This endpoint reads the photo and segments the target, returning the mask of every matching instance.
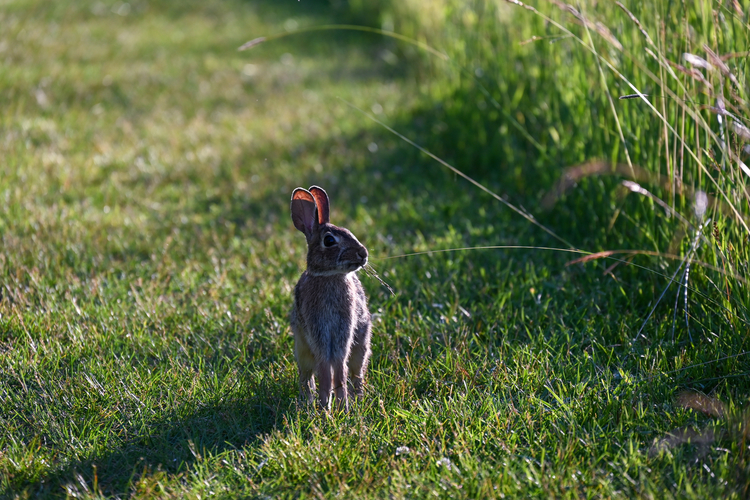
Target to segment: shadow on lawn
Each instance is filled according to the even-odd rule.
[[[294,398],[276,398],[271,395],[278,393],[261,384],[248,399],[207,404],[190,416],[156,423],[148,429],[147,435],[130,439],[114,450],[96,458],[74,461],[57,472],[32,481],[18,481],[8,490],[0,492],[0,498],[12,498],[22,492],[32,498],[45,497],[54,498],[99,491],[109,496],[127,496],[137,490],[139,481],[163,473],[177,477],[188,472],[201,458],[228,450],[246,447],[258,442],[259,438],[275,429],[286,418],[294,418],[296,407]]]
[[[437,235],[443,232],[447,224],[462,225],[467,221],[486,224],[477,214],[479,210],[508,224],[505,235],[525,237],[531,232],[540,235],[528,244],[551,243],[545,234],[504,205],[356,110],[351,108],[350,114],[360,117],[361,129],[346,136],[300,144],[293,150],[254,151],[251,156],[274,158],[267,168],[274,169],[273,164],[298,164],[296,149],[318,159],[323,169],[300,168],[299,175],[251,193],[237,191],[227,178],[227,189],[221,191],[227,202],[215,212],[219,225],[225,221],[262,227],[254,222],[288,217],[288,197],[295,186],[321,185],[329,192],[333,209],[351,218],[360,207],[374,215],[386,218],[377,224],[395,233],[412,233],[416,231]],[[469,102],[474,98],[458,92],[444,103],[429,104],[393,117],[377,116],[397,131],[517,206],[528,210],[543,224],[571,241],[592,237],[591,222],[601,218],[599,207],[589,203],[581,203],[571,209],[581,211],[576,217],[586,223],[579,226],[569,210],[544,212],[540,203],[544,195],[560,177],[564,167],[582,161],[585,157],[556,151],[540,154],[524,135],[510,125],[503,116],[477,116],[474,110],[451,102]],[[199,213],[206,212],[219,201],[196,197],[192,209]],[[536,124],[527,126],[527,135],[538,136],[550,125],[538,119]],[[577,192],[585,199],[587,188],[579,187]],[[616,179],[603,179],[613,187],[619,183]],[[473,143],[470,136],[482,137]]]

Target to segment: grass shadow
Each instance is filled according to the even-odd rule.
[[[127,496],[138,490],[140,481],[148,481],[149,477],[161,474],[184,478],[196,464],[207,457],[218,455],[225,451],[251,448],[264,435],[274,430],[284,421],[296,419],[296,404],[294,398],[276,398],[273,391],[262,382],[260,386],[250,391],[252,395],[213,402],[199,402],[187,416],[176,416],[149,424],[146,428],[133,429],[128,433],[136,435],[101,455],[73,461],[54,473],[42,476],[11,479],[11,486],[0,494],[0,498],[28,497],[33,498],[51,498],[75,496],[81,493],[99,493],[116,497]]]

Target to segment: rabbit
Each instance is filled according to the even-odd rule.
[[[306,268],[295,287],[290,323],[294,336],[295,357],[298,365],[300,396],[304,402],[313,403],[316,389],[314,375],[318,378],[318,401],[321,408],[328,410],[332,388],[335,394],[338,409],[348,411],[347,374],[350,378],[357,399],[363,398],[364,380],[371,351],[371,319],[364,290],[355,272],[367,264],[368,251],[349,230],[329,223],[329,198],[322,188],[313,185],[309,191],[299,187],[292,192],[291,211],[294,227],[305,234],[308,248]]]

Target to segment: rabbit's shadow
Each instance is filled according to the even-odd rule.
[[[296,399],[292,398],[271,398],[263,387],[258,389],[251,397],[204,405],[186,417],[166,418],[151,425],[143,435],[133,437],[103,455],[72,461],[56,472],[15,486],[0,492],[0,498],[13,498],[22,492],[30,497],[65,497],[87,492],[115,497],[124,497],[132,494],[140,481],[159,474],[165,474],[172,477],[188,472],[200,461],[207,457],[220,455],[224,451],[239,449],[246,450],[262,442],[262,437],[277,428],[284,419],[294,419],[297,411]]]

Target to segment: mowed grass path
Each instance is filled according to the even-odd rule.
[[[319,33],[290,37],[240,54],[235,49],[248,39],[301,26],[348,20],[322,3],[224,2],[206,6],[201,2],[8,2],[0,5],[0,402],[0,496],[5,497],[317,497],[680,497],[739,496],[747,492],[748,450],[731,425],[717,423],[717,438],[704,447],[685,445],[650,454],[654,441],[685,425],[711,426],[706,419],[674,403],[685,387],[711,393],[738,408],[748,395],[746,337],[728,322],[705,318],[714,328],[689,341],[681,323],[672,342],[673,309],[661,307],[647,325],[648,342],[632,342],[670,270],[625,268],[614,279],[600,267],[564,266],[573,256],[544,250],[451,252],[385,260],[405,253],[478,245],[556,245],[555,240],[377,126],[338,98],[351,102],[404,131],[429,129],[431,102],[418,72],[410,71],[394,42],[363,34]],[[291,225],[288,202],[293,187],[323,185],[331,196],[333,222],[350,228],[369,247],[373,265],[397,292],[393,297],[375,280],[363,277],[375,318],[373,357],[366,398],[347,414],[324,415],[297,403],[296,369],[287,319],[293,286],[304,266],[305,240]]]

